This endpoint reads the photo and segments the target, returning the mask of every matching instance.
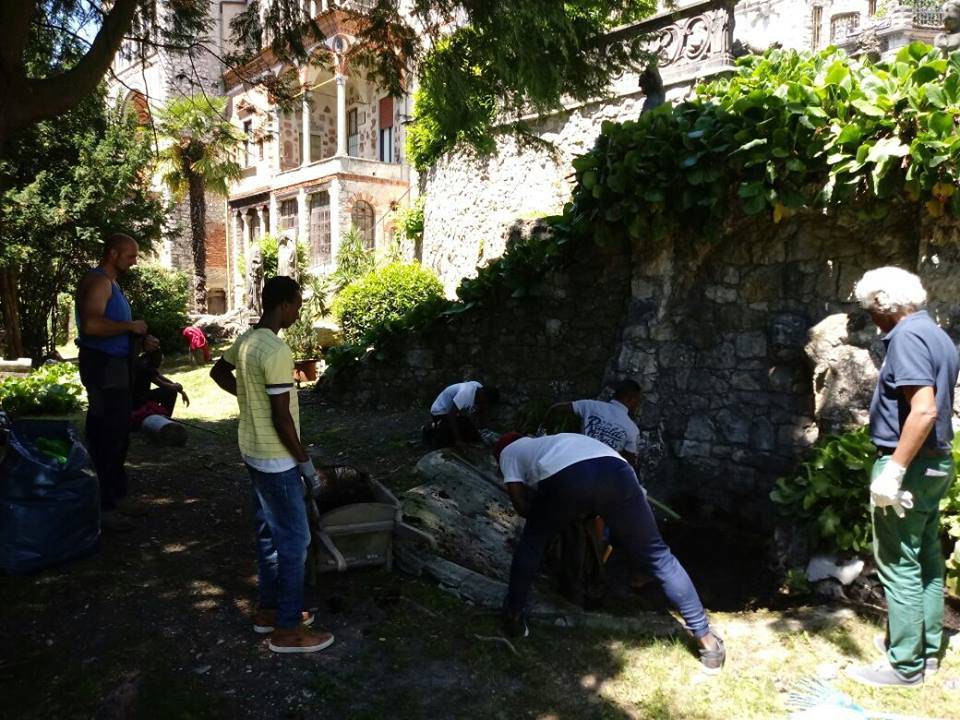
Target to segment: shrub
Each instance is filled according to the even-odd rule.
[[[825,437],[815,446],[809,459],[801,465],[796,475],[779,479],[770,495],[772,501],[782,506],[784,513],[798,519],[809,531],[814,549],[859,552],[869,547],[871,542],[871,522],[869,508],[869,478],[877,450],[869,438],[868,428],[864,427],[851,432]]]
[[[421,267],[418,263],[394,263],[370,272],[347,286],[339,295],[334,303],[333,310],[340,323],[345,338],[348,343],[370,343],[377,336],[403,325],[405,319],[410,319],[419,310],[444,302],[442,285],[434,273]]]
[[[134,319],[142,319],[147,323],[149,333],[159,339],[164,353],[184,351],[185,347],[181,330],[190,323],[186,315],[189,283],[186,273],[146,264],[134,268],[120,279],[120,283],[131,305]]]
[[[328,297],[330,291],[329,282],[326,278],[320,279],[308,275],[303,278],[302,286],[305,296],[299,319],[292,325],[283,331],[283,337],[297,359],[312,359],[321,357],[322,351],[318,335],[313,326],[314,322],[329,314]]]
[[[356,227],[351,225],[350,230],[342,237],[336,260],[337,267],[331,278],[336,292],[340,292],[348,285],[373,269],[375,265],[375,260],[373,252],[364,248],[363,239]]]
[[[0,380],[0,410],[13,416],[30,414],[35,415],[68,414],[80,409],[83,391],[76,366],[68,363],[44,365],[26,376],[11,376]]]

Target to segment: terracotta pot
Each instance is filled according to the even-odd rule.
[[[302,382],[313,382],[317,380],[317,359],[304,359],[302,360],[295,360],[294,375],[294,380],[299,383]]]

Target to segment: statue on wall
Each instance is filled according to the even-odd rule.
[[[639,86],[645,97],[641,110],[641,114],[653,109],[661,105],[665,102],[665,93],[663,80],[655,63],[650,63],[639,76]]]
[[[258,243],[252,243],[250,247],[249,257],[247,258],[246,281],[246,308],[257,315],[261,315],[261,291],[263,279],[263,263],[260,249]]]
[[[942,5],[943,24],[945,32],[938,34],[934,40],[934,45],[945,52],[951,52],[960,48],[960,0],[949,0]]]
[[[795,362],[804,359],[804,347],[807,340],[808,321],[805,317],[797,313],[789,312],[782,312],[771,315],[768,320],[767,333],[768,352],[772,360],[780,363]]]
[[[287,230],[280,234],[278,241],[277,264],[277,274],[280,276],[287,276],[297,280],[296,255],[296,241],[291,231]]]

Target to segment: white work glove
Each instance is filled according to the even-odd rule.
[[[323,488],[323,482],[326,478],[318,473],[312,461],[309,459],[305,461],[297,464],[305,483],[305,488],[308,494],[315,498],[319,496]]]
[[[901,484],[906,472],[906,468],[890,459],[878,476],[870,484],[871,502],[874,507],[884,508],[892,507],[897,516],[901,518],[905,517],[905,509],[913,508],[913,497],[911,492],[901,490]]]

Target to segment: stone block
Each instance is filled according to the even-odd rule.
[[[716,426],[720,436],[728,442],[735,444],[745,444],[749,441],[750,429],[750,421],[746,416],[731,409],[725,409],[716,414]]]
[[[656,296],[659,292],[659,284],[645,278],[634,278],[631,282],[631,297],[638,299],[650,299]]]
[[[711,446],[709,443],[690,440],[685,440],[680,443],[677,453],[680,457],[695,457],[708,458],[711,454]]]
[[[763,386],[754,375],[748,372],[736,372],[731,375],[730,384],[735,389],[745,391],[756,391],[761,390]]]
[[[720,285],[712,285],[706,287],[704,293],[707,299],[721,304],[734,303],[737,299],[737,292],[735,289]]]
[[[625,327],[623,331],[623,342],[628,343],[640,340],[646,340],[649,335],[649,330],[647,324],[637,324]]]
[[[552,318],[545,321],[545,329],[547,336],[553,339],[557,338],[560,335],[564,328],[564,324],[560,319]]]
[[[741,334],[735,339],[735,344],[737,356],[741,358],[754,358],[765,357],[767,353],[767,339],[765,333],[755,331]]]
[[[660,365],[665,368],[678,368],[691,367],[694,365],[695,355],[690,347],[677,343],[671,343],[661,347],[658,353],[658,357]]]
[[[433,352],[428,349],[416,348],[409,350],[406,354],[406,361],[409,366],[413,368],[427,369],[433,369],[434,365],[434,359]]]
[[[651,326],[650,331],[650,338],[659,342],[670,342],[676,339],[676,333],[674,328],[672,325],[665,323],[659,323]]]
[[[706,441],[708,442],[713,440],[715,435],[715,430],[713,422],[707,417],[702,415],[696,415],[688,421],[684,437],[690,440]]]
[[[714,347],[709,350],[703,355],[702,362],[704,366],[713,369],[733,369],[736,365],[736,353],[735,346],[731,343],[725,342],[720,345]]]
[[[751,447],[761,451],[773,451],[777,445],[777,431],[775,426],[765,417],[758,417],[753,420],[750,426],[749,437],[749,443]]]

